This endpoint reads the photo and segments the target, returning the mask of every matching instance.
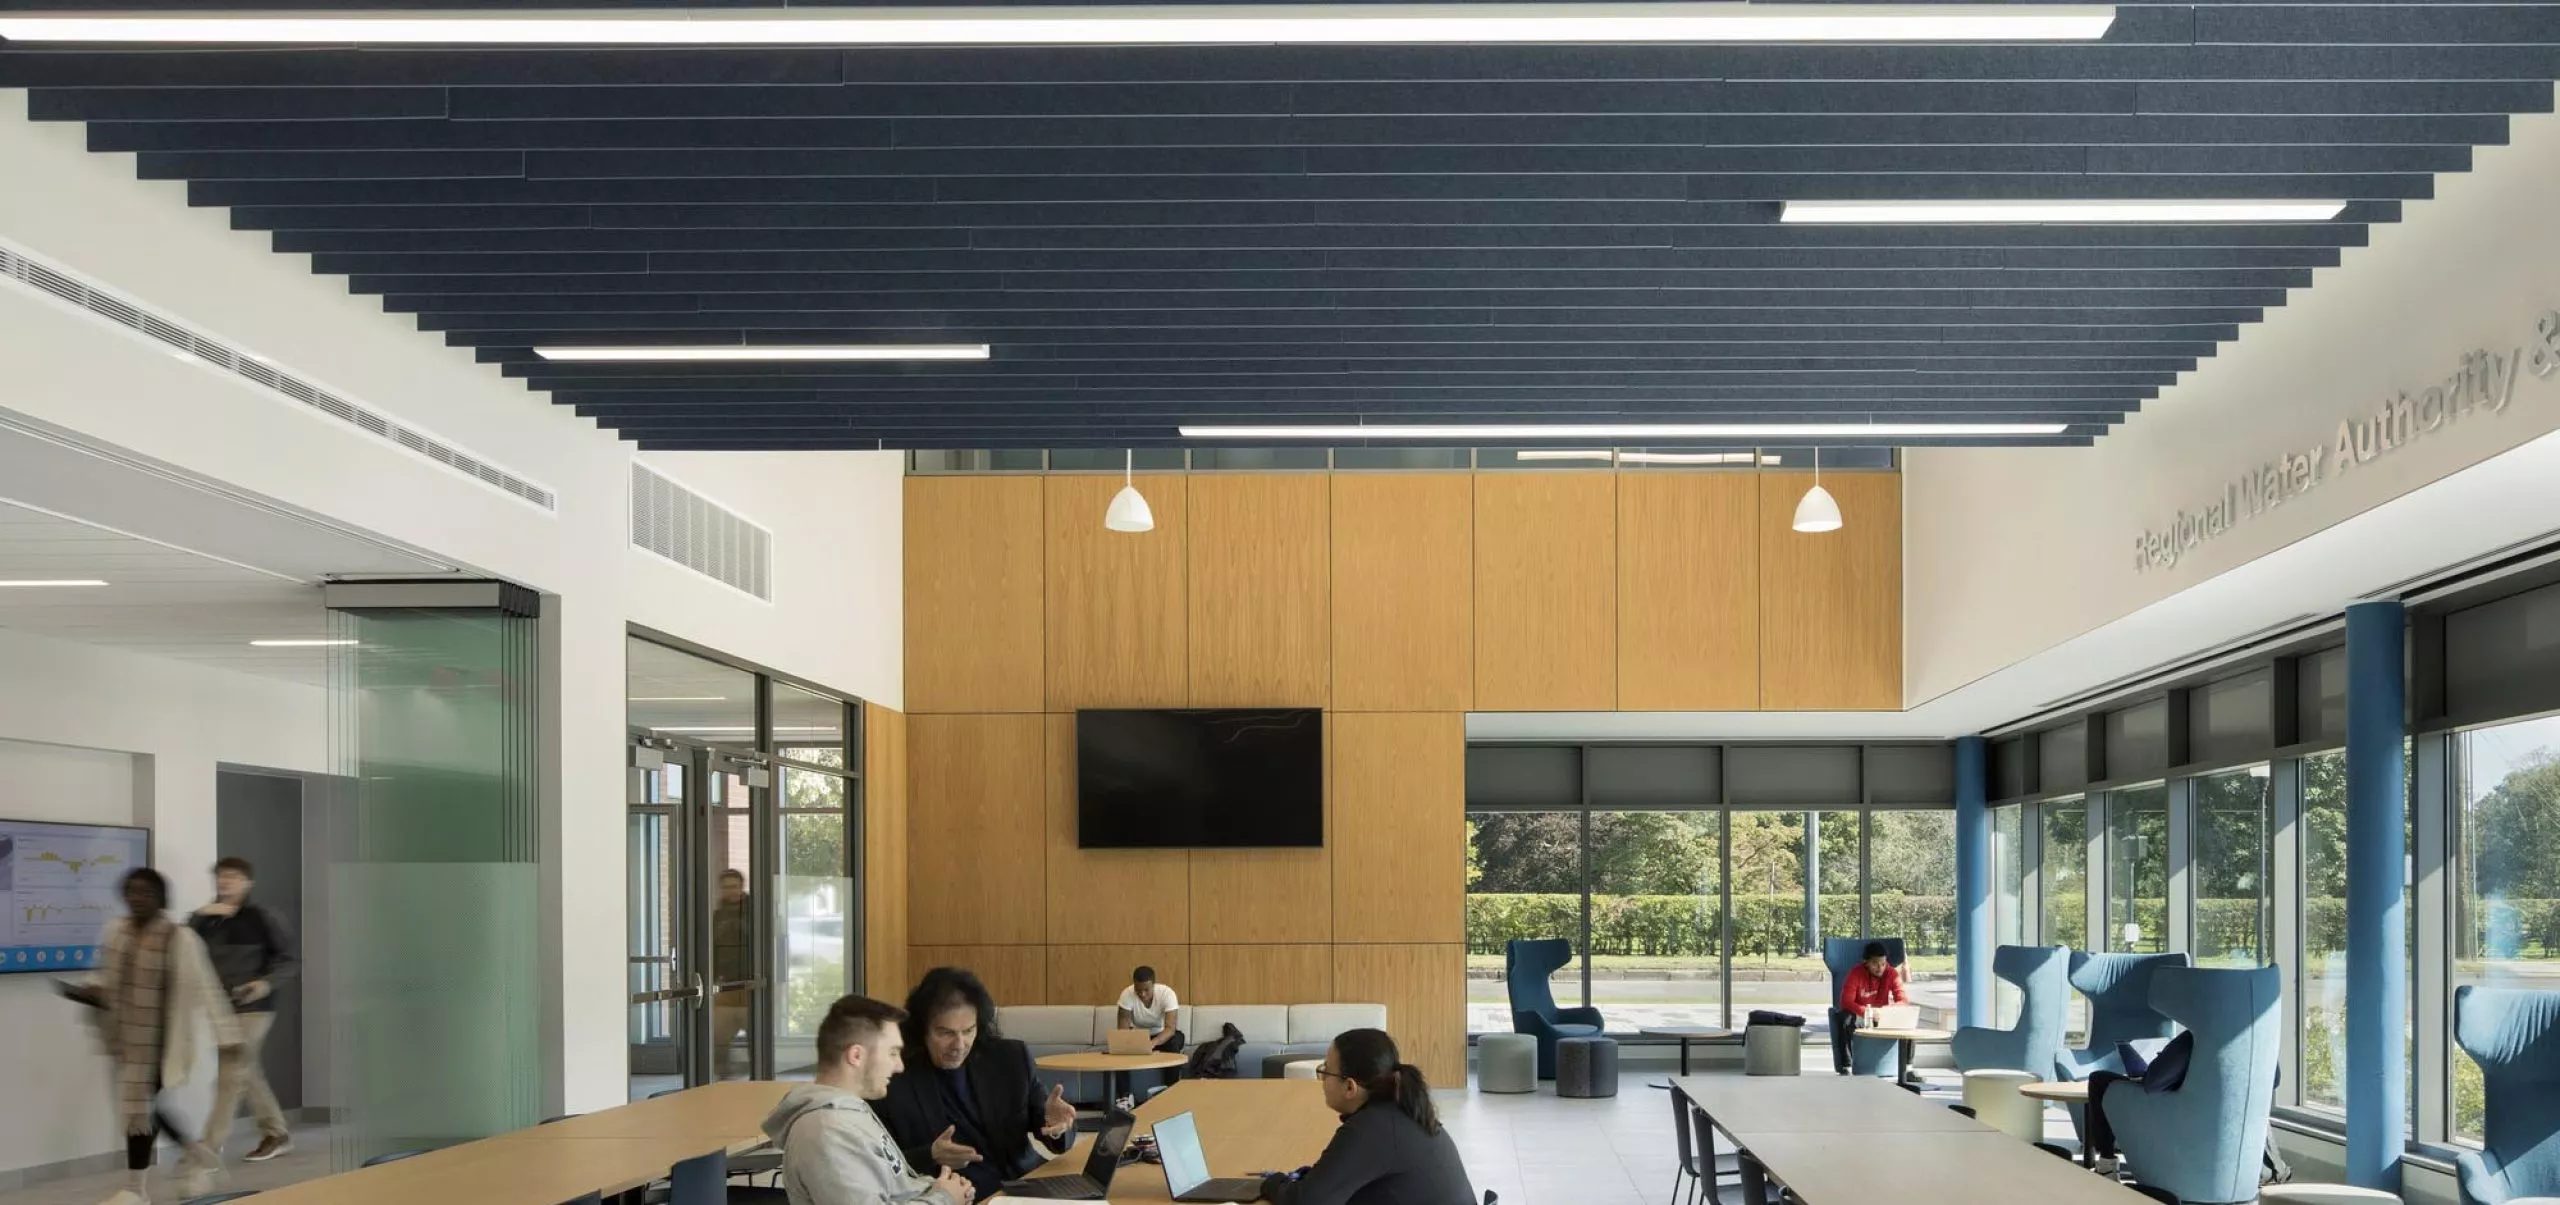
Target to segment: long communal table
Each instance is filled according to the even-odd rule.
[[[725,1200],[727,1156],[757,1147],[766,1140],[759,1126],[791,1084],[758,1081],[719,1083],[437,1150],[413,1157],[258,1193],[260,1205],[561,1205],[594,1193],[610,1197],[671,1177],[674,1205],[714,1205]]]
[[[2147,1205],[2149,1198],[1945,1107],[1870,1076],[1685,1076],[1676,1081],[1720,1133],[1750,1157],[1744,1161],[1746,1201],[1764,1199],[1760,1176],[1783,1183],[1804,1205],[1859,1205],[1885,1192],[1899,1205]]]
[[[1324,1103],[1321,1085],[1315,1080],[1185,1080],[1170,1087],[1136,1110],[1137,1134],[1151,1133],[1154,1122],[1175,1114],[1191,1112],[1212,1177],[1237,1177],[1268,1170],[1292,1170],[1314,1162],[1339,1126],[1340,1118]],[[1108,1196],[1111,1203],[1171,1202],[1172,1197],[1160,1166],[1133,1163],[1117,1170]],[[1069,1151],[1032,1173],[1034,1178],[1080,1172],[1094,1137],[1087,1134]]]

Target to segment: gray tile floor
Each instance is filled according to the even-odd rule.
[[[1619,1096],[1597,1100],[1561,1099],[1547,1083],[1534,1095],[1479,1094],[1471,1089],[1436,1091],[1434,1100],[1462,1153],[1476,1188],[1498,1192],[1502,1205],[1670,1205],[1676,1153],[1668,1093],[1645,1086],[1662,1078],[1659,1071],[1630,1067],[1623,1076]],[[313,1127],[297,1132],[295,1153],[259,1166],[236,1162],[249,1140],[236,1143],[226,1189],[274,1188],[328,1173],[327,1130]],[[122,1172],[61,1180],[0,1194],[0,1205],[97,1205],[123,1185]],[[158,1205],[173,1205],[179,1199],[165,1173],[154,1181]],[[2068,1134],[2068,1120],[2058,1109],[2049,1111],[2049,1132],[2058,1137]],[[1941,1084],[1933,1096],[1955,1100],[1951,1087]]]

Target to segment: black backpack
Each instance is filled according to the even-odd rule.
[[[1235,1079],[1237,1054],[1246,1039],[1232,1022],[1222,1025],[1221,1035],[1195,1048],[1191,1053],[1185,1074],[1187,1079]]]

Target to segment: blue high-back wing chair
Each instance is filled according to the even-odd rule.
[[[2062,1052],[2061,1071],[2070,1080],[2086,1079],[2094,1071],[2103,1069],[2122,1074],[2124,1069],[2117,1043],[2171,1038],[2177,1031],[2176,1023],[2152,1007],[2151,992],[2155,972],[2163,968],[2188,966],[2187,953],[2148,954],[2073,952],[2069,958],[2069,984],[2090,1000],[2086,1047]]]
[[[2463,1205],[2498,1205],[2514,1197],[2560,1196],[2560,991],[2460,987],[2455,993],[2455,1040],[2482,1070],[2485,1100],[2483,1151],[2462,1153],[2456,1160]]]
[[[2101,1099],[2118,1145],[2141,1183],[2171,1193],[2183,1202],[2217,1205],[2255,1200],[2275,1085],[2281,1026],[2281,969],[2272,966],[2246,969],[2169,967],[2153,972],[2152,1007],[2193,1032],[2194,1049],[2181,1086],[2157,1094],[2129,1085],[2112,1088]]]
[[[1898,968],[1906,965],[1905,942],[1901,937],[1829,937],[1824,939],[1824,959],[1830,973],[1830,993],[1827,1011],[1836,1012],[1849,972],[1863,961],[1864,948],[1870,941],[1884,944],[1889,964]],[[1857,1075],[1890,1077],[1898,1074],[1899,1044],[1890,1040],[1852,1040],[1851,1071]]]
[[[1599,1035],[1605,1022],[1596,1008],[1559,1008],[1554,1000],[1548,977],[1573,959],[1571,943],[1565,939],[1512,940],[1506,944],[1506,982],[1515,1030],[1536,1038],[1538,1075],[1543,1081],[1555,1078],[1556,1041],[1561,1037]]]
[[[2054,1078],[2060,1063],[2065,1025],[2068,948],[2002,945],[1994,951],[1993,974],[2020,987],[2022,1000],[2020,1015],[2014,1028],[1962,1027],[1951,1038],[1951,1056],[1962,1070],[2005,1069],[2024,1071],[2042,1078]]]

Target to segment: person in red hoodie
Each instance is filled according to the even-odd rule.
[[[1901,971],[1890,964],[1885,944],[1871,940],[1863,949],[1863,961],[1847,973],[1840,998],[1831,1012],[1832,1050],[1836,1074],[1849,1075],[1852,1033],[1873,1016],[1873,1009],[1909,1002]]]

